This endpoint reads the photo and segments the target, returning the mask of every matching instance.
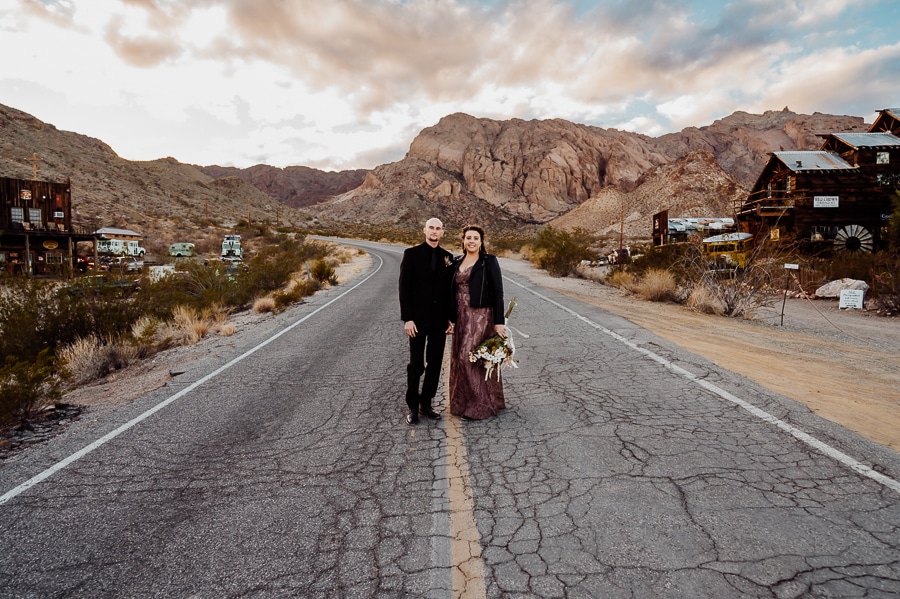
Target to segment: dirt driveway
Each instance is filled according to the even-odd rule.
[[[837,300],[788,299],[784,307],[784,323],[782,327],[782,300],[764,310],[752,321],[696,313],[677,305],[645,301],[608,286],[581,279],[551,277],[523,260],[504,260],[504,267],[541,285],[602,308],[625,318],[663,338],[782,395],[807,405],[812,411],[873,441],[900,452],[900,318],[888,318],[857,310],[839,310]]]

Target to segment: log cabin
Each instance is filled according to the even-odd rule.
[[[892,210],[892,201],[900,187],[900,137],[890,132],[880,131],[864,133],[833,133],[828,135],[819,151],[774,151],[748,196],[735,211],[740,230],[754,234],[757,241],[766,237],[773,240],[794,240],[806,251],[838,250],[854,252],[880,250],[886,246],[886,229]],[[883,117],[882,126],[888,126],[891,110],[880,111]]]
[[[887,108],[878,110],[879,115],[868,131],[870,132],[889,132],[900,136],[900,108]]]
[[[48,274],[71,275],[75,260],[75,247],[78,242],[91,242],[96,251],[96,236],[87,228],[72,224],[71,182],[56,182],[0,177],[0,272],[12,275],[17,274],[35,275]]]

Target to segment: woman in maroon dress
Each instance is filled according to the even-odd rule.
[[[483,419],[497,414],[499,410],[505,408],[503,388],[497,372],[486,379],[484,365],[469,361],[469,353],[484,340],[496,334],[506,337],[502,276],[497,258],[487,253],[484,242],[484,231],[480,226],[468,225],[463,229],[462,240],[465,253],[462,259],[457,262],[452,285],[452,305],[450,330],[452,338],[449,379],[450,413],[468,419]]]

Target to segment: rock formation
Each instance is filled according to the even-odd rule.
[[[638,188],[652,182],[662,167],[680,164],[665,176],[680,179],[678,186],[671,180],[664,185],[666,197],[656,197],[650,205],[672,204],[671,197],[704,198],[709,204],[699,211],[704,215],[731,216],[733,200],[751,186],[772,151],[784,149],[816,149],[822,144],[819,135],[833,131],[865,131],[863,118],[820,115],[799,115],[786,110],[755,115],[739,112],[701,128],[692,128],[657,138],[626,132],[581,125],[561,120],[532,121],[479,119],[465,114],[451,114],[415,137],[404,160],[374,168],[361,186],[313,208],[325,218],[383,223],[415,222],[436,214],[453,227],[473,219],[503,228],[529,223],[574,222],[560,217],[588,202],[639,202],[655,193],[649,188],[638,194]],[[642,208],[629,206],[625,210],[646,215]],[[693,172],[702,178],[691,182]]]

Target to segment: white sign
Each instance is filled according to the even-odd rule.
[[[839,309],[848,308],[852,308],[863,309],[863,301],[865,290],[845,290],[840,291]]]
[[[784,266],[785,269],[799,270],[799,264],[786,263]]]
[[[814,196],[814,208],[835,208],[839,207],[839,196]]]

